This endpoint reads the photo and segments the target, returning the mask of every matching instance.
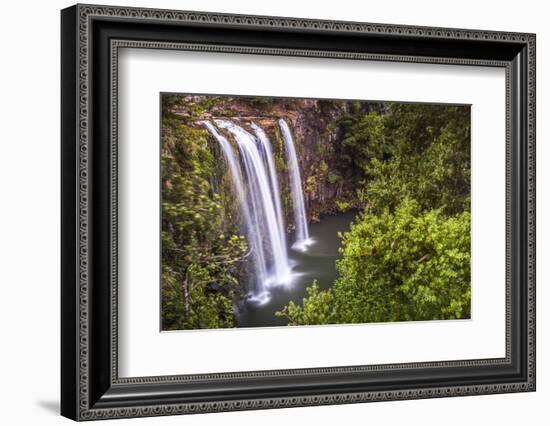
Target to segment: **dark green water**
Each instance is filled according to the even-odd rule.
[[[282,309],[291,300],[300,303],[307,294],[306,289],[316,279],[320,288],[325,289],[331,287],[337,275],[335,262],[340,256],[338,252],[341,241],[337,233],[348,231],[350,226],[357,213],[353,212],[332,216],[324,216],[319,223],[309,225],[310,237],[316,242],[305,252],[294,251],[289,245],[288,249],[290,258],[293,264],[293,272],[295,276],[291,284],[287,287],[279,287],[271,289],[271,299],[267,304],[261,305],[243,302],[239,309],[238,319],[240,327],[282,326],[287,325],[288,321],[285,317],[276,317],[275,312]]]

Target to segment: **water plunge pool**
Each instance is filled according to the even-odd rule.
[[[291,248],[293,238],[288,238],[288,251],[290,260],[293,267],[292,271],[293,275],[292,283],[287,286],[275,286],[270,288],[270,300],[264,304],[259,304],[252,301],[241,301],[237,307],[238,312],[237,317],[239,327],[287,326],[288,322],[287,318],[275,316],[275,312],[280,310],[291,301],[301,304],[303,298],[307,296],[306,288],[312,285],[313,281],[317,280],[319,288],[323,290],[331,287],[338,275],[335,262],[341,255],[337,252],[342,242],[337,233],[348,231],[351,223],[357,215],[357,211],[334,215],[327,215],[322,217],[320,222],[309,225],[310,238],[315,242],[303,252]]]

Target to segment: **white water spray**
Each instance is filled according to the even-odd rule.
[[[295,147],[291,131],[287,123],[281,118],[279,122],[285,144],[291,192],[294,210],[294,219],[296,230],[295,241],[292,246],[295,250],[306,251],[309,245],[313,244],[313,240],[309,237],[309,233],[303,191],[302,183],[298,161]]]
[[[282,239],[282,243],[286,251],[286,234],[280,198],[280,192],[277,174],[275,166],[271,143],[262,128],[261,128],[253,122],[251,122],[251,126],[254,131],[257,138],[260,143],[260,150],[267,164],[271,183],[272,198],[274,202],[277,221],[279,229],[279,234]]]
[[[232,146],[225,136],[220,133],[212,123],[204,121],[203,123],[211,134],[215,137],[219,144],[223,155],[228,165],[235,193],[244,222],[244,227],[247,239],[250,246],[254,270],[256,277],[254,296],[259,301],[267,302],[270,298],[265,285],[268,279],[264,249],[260,233],[254,231],[256,228],[256,215],[251,213],[244,189],[245,189],[239,165]]]
[[[231,171],[232,175],[238,172],[244,177],[240,182],[234,182],[235,186],[240,186],[240,190],[245,196],[238,201],[248,205],[250,221],[245,225],[248,229],[248,234],[260,239],[264,265],[267,274],[259,288],[263,290],[272,285],[286,285],[290,283],[292,276],[287,251],[282,214],[278,215],[277,203],[280,207],[279,193],[274,190],[276,179],[271,172],[276,170],[269,168],[267,169],[260,153],[260,147],[266,148],[262,141],[257,141],[255,137],[241,127],[228,120],[214,120],[217,126],[227,130],[234,137],[239,150],[242,168],[242,173],[236,169]]]
[[[218,119],[213,122],[202,122],[218,142],[228,166],[237,200],[242,217],[244,230],[251,252],[251,258],[255,276],[254,287],[250,289],[249,300],[262,304],[270,300],[270,286],[287,286],[291,283],[293,276],[287,252],[286,229],[281,203],[279,183],[270,141],[263,129],[254,123],[250,123],[254,135],[232,121]],[[280,118],[279,123],[283,134],[287,159],[296,230],[296,239],[292,247],[298,250],[305,251],[312,241],[309,236],[300,172],[294,142],[289,128],[285,121]],[[219,129],[225,129],[235,141],[237,149]]]

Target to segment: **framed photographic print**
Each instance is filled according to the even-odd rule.
[[[528,391],[535,391],[535,35],[529,34],[84,5],[77,5],[61,11],[62,42],[62,415],[77,420],[132,417]]]

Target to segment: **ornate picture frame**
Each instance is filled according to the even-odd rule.
[[[535,390],[535,34],[330,21],[87,5],[76,5],[61,11],[62,91],[61,145],[62,181],[61,386],[61,414],[74,420],[85,420],[257,409],[531,391]],[[488,66],[502,68],[506,74],[506,204],[506,304],[506,357],[467,360],[344,366],[316,368],[141,377],[118,377],[117,269],[118,249],[117,183],[118,51],[122,48],[180,50],[414,63]]]

